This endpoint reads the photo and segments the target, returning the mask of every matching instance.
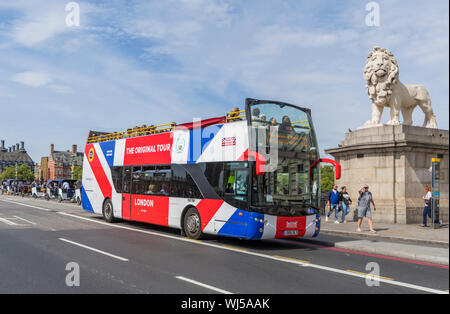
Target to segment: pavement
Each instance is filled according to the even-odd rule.
[[[348,237],[325,234],[320,235],[318,239],[304,239],[249,241],[218,237],[197,241],[181,237],[179,230],[132,222],[106,223],[100,216],[86,212],[73,204],[0,195],[0,289],[0,293],[177,293],[185,294],[234,293],[254,294],[313,293],[377,293],[448,293],[449,285],[448,266],[437,263],[425,263],[414,259],[398,258],[331,246],[325,243],[340,242],[369,241]],[[68,287],[66,281],[68,263],[78,263],[81,274],[80,286]]]
[[[357,222],[349,222],[345,224],[335,224],[333,218],[326,222],[323,216],[322,218],[321,235],[318,239],[322,239],[323,244],[335,247],[341,249],[345,249],[368,253],[408,259],[429,263],[435,263],[449,266],[449,229],[448,224],[444,224],[440,229],[434,229],[430,227],[425,228],[418,225],[406,225],[374,223],[374,228],[377,232],[376,234],[370,233],[367,222],[363,223],[361,232],[356,231],[357,227]],[[325,234],[327,239],[323,239]]]
[[[399,224],[374,223],[374,228],[377,233],[373,234],[369,232],[369,227],[366,219],[364,220],[362,226],[362,232],[357,232],[357,222],[351,221],[345,223],[335,224],[333,217],[327,222],[325,221],[325,217],[322,217],[322,223],[321,232],[323,233],[360,238],[364,238],[372,240],[387,240],[411,244],[432,246],[448,248],[449,246],[449,227],[448,223],[444,223],[439,229],[434,229],[431,227],[422,227],[418,224],[403,225]]]

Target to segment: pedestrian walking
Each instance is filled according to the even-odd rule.
[[[425,189],[425,196],[423,196],[424,202],[425,202],[425,206],[423,212],[423,222],[422,227],[427,227],[427,215],[431,220],[431,203],[432,195],[430,186],[426,185],[424,189]]]
[[[375,233],[377,232],[373,229],[373,223],[371,209],[370,204],[372,203],[375,212],[376,210],[376,206],[373,200],[372,194],[369,190],[369,186],[368,185],[364,185],[358,192],[359,192],[359,196],[358,201],[359,202],[358,209],[358,224],[357,231],[361,233],[361,226],[363,219],[364,218],[368,218],[369,228],[370,228],[370,232]]]
[[[339,206],[342,210],[342,221],[343,223],[347,223],[346,218],[346,214],[347,216],[350,212],[350,206],[352,203],[352,201],[347,191],[347,190],[346,186],[342,186],[344,187],[341,187],[341,191],[339,194]]]
[[[339,224],[338,218],[339,204],[339,197],[338,186],[335,184],[332,189],[328,193],[327,208],[329,205],[329,211],[326,217],[327,222],[330,216],[333,211],[335,212],[335,224]]]

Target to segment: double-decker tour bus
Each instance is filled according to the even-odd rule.
[[[85,150],[82,185],[82,209],[104,216],[106,221],[111,222],[117,219],[141,222],[181,229],[182,234],[190,238],[197,239],[206,234],[252,239],[303,237],[316,237],[320,229],[320,172],[318,168],[319,150],[310,110],[282,102],[247,99],[244,111],[236,108],[226,116],[177,125],[173,123],[161,126],[139,127],[118,133],[105,133],[90,131]]]

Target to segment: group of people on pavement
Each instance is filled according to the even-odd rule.
[[[350,206],[352,201],[347,191],[346,186],[341,187],[341,191],[338,191],[338,186],[335,184],[332,189],[328,192],[327,201],[327,206],[329,209],[326,219],[327,222],[333,211],[335,214],[335,224],[339,224],[339,212],[342,212],[341,221],[343,223],[347,223],[346,217],[350,212]],[[376,211],[376,206],[374,202],[372,194],[369,190],[369,186],[366,184],[357,192],[359,193],[358,202],[358,218],[357,231],[361,232],[361,226],[363,218],[367,218],[369,224],[370,232],[376,233],[373,227],[373,224],[371,208],[371,203],[373,206],[373,210]],[[422,227],[427,227],[427,217],[432,218],[431,213],[431,205],[432,195],[430,186],[426,185],[425,188],[425,196],[422,197],[425,203],[423,214],[423,222]]]
[[[342,212],[341,221],[343,223],[347,223],[346,217],[350,212],[350,205],[352,204],[352,200],[348,194],[346,186],[341,187],[341,191],[338,191],[338,186],[335,184],[328,194],[327,199],[327,206],[329,209],[328,213],[326,217],[327,222],[333,211],[335,215],[335,224],[339,224],[339,212]],[[373,194],[369,191],[369,187],[366,183],[358,192],[359,193],[358,202],[358,224],[357,231],[361,233],[361,226],[363,218],[367,218],[369,223],[370,232],[376,233],[373,227],[371,208],[370,204],[372,204],[375,212],[376,208],[372,195]]]

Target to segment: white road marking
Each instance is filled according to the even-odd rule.
[[[49,212],[52,210],[44,208],[36,206],[26,204],[13,201],[7,200],[2,199],[2,201],[8,202],[24,206],[34,208],[45,211]]]
[[[233,251],[241,254],[245,254],[288,263],[296,264],[300,266],[315,268],[348,276],[361,278],[365,280],[367,276],[359,274],[348,272],[347,271],[310,263],[306,263],[294,260],[285,259],[273,256],[255,252],[238,250],[233,248],[200,241],[191,240],[187,238],[180,237],[143,230],[133,228],[124,226],[116,225],[84,217],[63,212],[55,211],[58,214],[88,221],[116,228],[127,230],[163,237],[180,241],[190,242],[190,243],[212,247],[224,250]],[[401,282],[393,280],[387,280],[381,279],[378,281],[390,284],[426,292],[438,294],[449,294],[449,292],[421,286]],[[35,207],[31,205],[26,205],[30,207]],[[36,208],[41,209],[43,208],[36,207]],[[16,203],[21,205],[21,203]]]
[[[0,218],[0,222],[2,222],[8,225],[14,225],[16,226],[17,224],[4,218]]]
[[[123,261],[128,262],[129,260],[125,258],[108,253],[104,251],[93,248],[79,243],[62,238],[59,238],[59,240],[87,249],[98,253],[103,254],[110,257]]]
[[[35,225],[37,224],[26,219],[16,216],[13,216],[16,218],[26,222],[33,225]]]
[[[233,293],[228,291],[217,288],[213,286],[202,283],[188,278],[180,276],[176,276],[175,278],[194,284],[217,292],[224,294],[233,294]]]
[[[349,276],[361,278],[365,280],[366,276],[361,274],[346,272],[348,271],[325,266],[293,260],[278,257],[255,252],[238,250],[233,248],[200,241],[192,240],[164,234],[132,228],[131,227],[121,226],[107,223],[76,215],[64,213],[65,212],[57,212],[59,214],[76,218],[81,219],[116,228],[128,230],[173,239],[192,243],[216,248],[224,250],[232,251],[243,254],[251,255],[273,260],[295,264],[301,266],[314,268]],[[389,284],[426,292],[438,294],[448,294],[448,292],[431,288],[401,282],[393,280],[387,280],[380,278],[379,281]]]

